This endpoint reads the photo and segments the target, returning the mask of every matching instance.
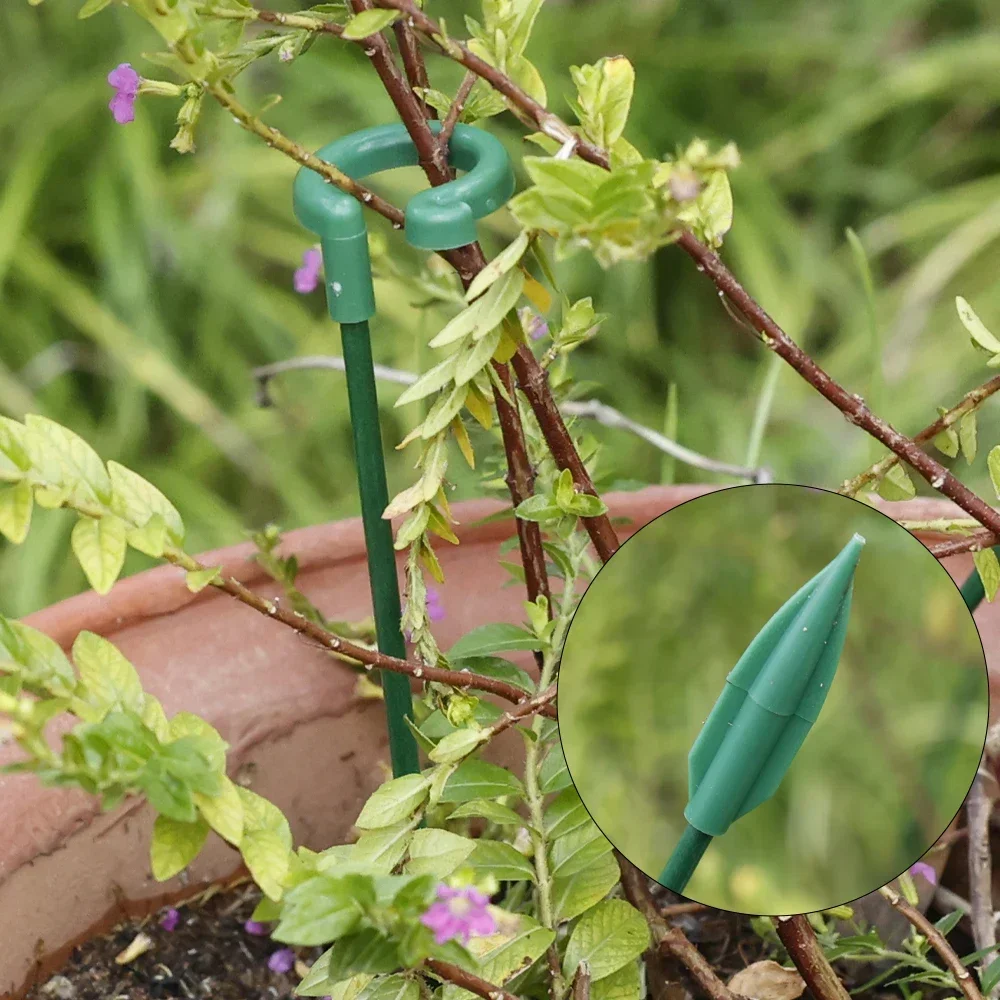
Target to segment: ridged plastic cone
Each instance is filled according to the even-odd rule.
[[[774,794],[822,708],[835,675],[846,636],[855,571],[865,540],[856,533],[832,562],[794,594],[763,627],[728,676],[726,685],[689,753],[689,801],[684,815],[689,825],[709,836],[722,836],[731,824]]]

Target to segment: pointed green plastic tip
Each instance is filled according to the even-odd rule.
[[[823,706],[837,669],[846,636],[854,575],[866,539],[856,533],[838,555],[784,604],[757,635],[727,678],[726,685],[689,753],[689,800],[684,816],[691,826],[709,836],[721,836],[733,822],[774,794]]]

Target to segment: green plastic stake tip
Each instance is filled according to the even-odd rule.
[[[865,540],[856,533],[839,554],[785,603],[756,636],[729,675],[724,688],[689,753],[689,800],[684,814],[688,827],[659,881],[680,893],[712,838],[724,834],[732,823],[771,797],[778,788],[825,702],[838,666],[846,636],[855,571]]]

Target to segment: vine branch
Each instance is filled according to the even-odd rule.
[[[777,933],[794,964],[816,1000],[851,1000],[850,995],[824,955],[807,916],[801,915],[771,918]]]
[[[878,890],[892,907],[902,914],[919,933],[925,937],[941,958],[946,966],[955,978],[958,986],[967,1000],[983,1000],[983,997],[970,971],[962,962],[945,937],[921,912],[911,905],[895,890],[887,886]]]
[[[954,406],[911,438],[914,442],[921,445],[930,441],[942,431],[952,426],[966,414],[977,408],[986,399],[1000,390],[1000,374],[968,393]],[[895,465],[900,461],[899,456],[893,453],[885,457],[858,475],[844,482],[838,491],[843,494],[853,496],[868,483],[881,478]]]
[[[421,680],[438,682],[461,688],[472,688],[494,694],[520,706],[526,699],[524,691],[503,681],[463,670],[459,671],[409,662],[357,644],[330,632],[296,612],[256,593],[231,576],[225,576],[213,581],[213,585],[259,613],[290,628],[326,649],[358,661],[368,670],[375,668],[405,675]],[[170,551],[163,554],[166,560],[188,572],[208,569],[195,559],[180,551]],[[555,718],[554,709],[550,702],[540,705],[536,713]]]

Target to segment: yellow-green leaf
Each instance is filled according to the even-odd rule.
[[[194,800],[201,814],[213,830],[233,846],[239,847],[243,837],[244,823],[244,812],[243,805],[235,784],[227,777],[223,777],[218,794],[210,796],[202,793],[194,793]]]
[[[197,856],[204,844],[209,831],[209,825],[201,818],[192,823],[183,823],[160,814],[155,821],[150,851],[152,873],[158,881],[164,881],[176,875],[187,867]]]
[[[193,593],[198,593],[210,585],[221,579],[221,566],[215,566],[187,572],[185,577],[187,588]]]
[[[354,41],[363,39],[389,26],[401,16],[400,11],[380,9],[372,9],[363,11],[350,20],[345,27],[342,34],[342,38]]]
[[[470,302],[476,299],[504,274],[511,270],[522,258],[529,245],[529,235],[527,231],[522,231],[516,239],[487,264],[485,268],[474,278],[465,295],[466,301]]]
[[[109,515],[98,519],[82,516],[75,525],[71,537],[72,549],[85,573],[90,584],[99,594],[106,594],[117,580],[122,568],[127,550],[126,525],[120,518]]]
[[[283,894],[285,880],[288,875],[292,856],[292,838],[287,820],[278,808],[262,797],[240,786],[236,786],[244,809],[244,834],[239,847],[245,862],[258,886],[272,899],[279,900]]]
[[[982,581],[987,601],[992,602],[996,596],[998,588],[1000,588],[1000,563],[995,552],[990,548],[973,553],[974,563]]]
[[[127,709],[139,713],[143,710],[145,698],[140,678],[134,667],[112,643],[95,633],[84,631],[77,635],[72,648],[73,659],[86,690],[87,700],[105,710],[116,708]]]
[[[907,471],[898,463],[893,465],[878,484],[877,491],[882,498],[891,501],[912,499],[915,495],[915,489]]]
[[[33,492],[27,480],[23,480],[0,490],[0,533],[16,545],[22,543],[27,536],[30,526],[33,504]]]
[[[429,790],[429,780],[421,774],[410,774],[387,781],[375,791],[365,804],[355,824],[357,828],[364,830],[390,826],[411,815],[426,801]]]
[[[960,320],[972,339],[974,345],[993,355],[1000,354],[1000,340],[989,331],[964,297],[958,296],[955,301],[958,314]]]
[[[90,17],[103,10],[111,4],[112,0],[86,0],[78,13],[78,18],[85,19]]]
[[[116,514],[132,526],[143,527],[155,513],[161,515],[175,542],[180,543],[184,536],[184,524],[177,510],[157,488],[133,471],[110,460],[107,467],[111,482],[112,494],[111,504]]]
[[[998,498],[1000,498],[1000,444],[992,448],[988,454],[987,461],[988,470],[993,487]]]
[[[959,426],[959,439],[962,453],[968,463],[972,463],[976,457],[977,449],[977,412],[973,410],[962,416]]]

